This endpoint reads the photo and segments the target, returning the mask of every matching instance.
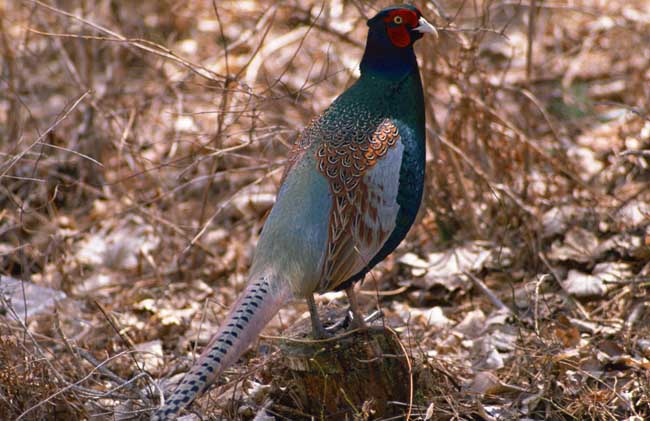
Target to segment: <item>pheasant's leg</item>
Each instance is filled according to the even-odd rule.
[[[307,301],[309,309],[312,326],[312,334],[315,339],[323,339],[331,336],[324,328],[318,314],[317,306],[314,299],[314,296],[310,294],[307,297]]]
[[[352,314],[352,320],[351,324],[352,328],[355,328],[364,330],[368,328],[367,324],[365,323],[363,315],[361,313],[358,305],[356,293],[354,291],[354,284],[349,287],[345,289],[347,295],[350,307],[350,310]]]

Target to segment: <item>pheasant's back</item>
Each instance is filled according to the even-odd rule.
[[[390,111],[382,96],[368,92],[368,88],[358,82],[333,102],[331,106],[318,117],[313,119],[300,134],[293,147],[289,157],[289,164],[285,171],[285,175],[292,168],[292,164],[305,155],[309,151],[312,155],[316,155],[319,147],[324,144],[340,150],[341,155],[346,150],[364,148],[367,143],[368,139]]]

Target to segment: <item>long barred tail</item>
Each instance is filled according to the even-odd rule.
[[[291,294],[288,282],[284,282],[277,278],[261,277],[249,284],[231,310],[226,320],[217,333],[212,339],[196,363],[186,375],[167,402],[152,415],[151,421],[165,421],[175,419],[178,412],[206,390],[226,368],[232,365],[257,337],[265,326],[290,298]]]

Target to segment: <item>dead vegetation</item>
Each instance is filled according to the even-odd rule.
[[[205,345],[242,287],[263,218],[272,204],[288,146],[303,126],[354,80],[365,37],[365,19],[385,4],[356,1],[140,1],[23,0],[0,3],[0,419],[146,419],[146,409],[160,403],[156,379],[167,379],[187,369],[197,348]],[[650,419],[650,193],[648,189],[650,157],[650,8],[646,1],[443,1],[416,2],[439,28],[440,40],[424,40],[418,50],[427,97],[429,157],[427,194],[419,221],[397,252],[370,274],[362,288],[364,309],[381,308],[414,363],[412,402],[393,402],[413,419]],[[194,409],[210,418],[251,419],[262,407],[282,420],[324,415],[303,413],[299,402],[281,394],[286,385],[271,383],[280,358],[274,338],[263,339]],[[275,335],[305,316],[306,305],[299,303],[284,310],[265,332]],[[342,296],[333,293],[321,299],[324,306],[343,307]],[[373,418],[371,403],[351,412],[358,419]]]

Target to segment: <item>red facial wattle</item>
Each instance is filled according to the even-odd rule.
[[[387,29],[388,35],[392,43],[396,46],[401,48],[406,47],[411,43],[411,39],[407,29],[402,25],[393,28],[389,27]]]
[[[418,17],[416,13],[410,10],[396,10],[389,13],[384,19],[388,36],[393,45],[400,48],[407,47],[412,42],[409,30],[417,26],[418,24]],[[401,22],[396,24],[396,18]]]

